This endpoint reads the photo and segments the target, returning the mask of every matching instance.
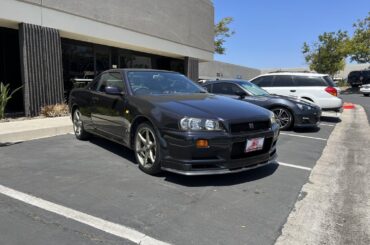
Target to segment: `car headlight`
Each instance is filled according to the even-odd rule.
[[[209,119],[193,118],[185,117],[180,120],[180,129],[185,130],[192,130],[197,131],[201,130],[212,131],[217,131],[222,130],[222,128],[217,120]]]
[[[303,111],[312,110],[313,108],[311,106],[303,104],[297,104],[298,108]]]

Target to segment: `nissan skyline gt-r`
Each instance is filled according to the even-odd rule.
[[[137,69],[115,69],[103,72],[84,88],[77,88],[71,91],[69,103],[75,135],[79,140],[85,140],[92,134],[111,140],[133,150],[139,168],[147,174],[156,174],[163,170],[185,175],[223,174],[242,171],[266,165],[274,161],[276,157],[276,144],[279,134],[279,126],[272,112],[261,107],[233,99],[207,93],[204,89],[180,73],[157,70]]]

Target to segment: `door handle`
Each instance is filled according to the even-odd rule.
[[[296,92],[296,90],[290,90],[290,92]]]

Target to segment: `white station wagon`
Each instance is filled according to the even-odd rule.
[[[277,72],[275,73],[270,73],[261,75],[251,80],[251,82],[261,87],[270,93],[273,94],[296,97],[310,101],[320,106],[323,111],[340,111],[343,103],[342,99],[338,98],[339,90],[335,85],[330,76],[325,74],[309,73],[281,72]]]

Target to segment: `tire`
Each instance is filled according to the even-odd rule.
[[[370,94],[364,94],[364,96],[368,97]]]
[[[275,107],[277,108],[272,108],[271,110],[275,115],[278,122],[281,130],[288,130],[292,127],[293,123],[293,116],[291,112],[287,109],[283,107]]]
[[[78,108],[74,110],[72,119],[73,121],[73,128],[76,138],[80,140],[87,140],[90,136],[90,134],[89,133],[85,131],[81,117],[81,113]]]
[[[135,158],[138,164],[140,169],[144,172],[150,175],[155,175],[161,172],[161,166],[160,145],[159,140],[155,130],[149,123],[141,123],[137,128],[135,133],[134,142],[134,150]]]

